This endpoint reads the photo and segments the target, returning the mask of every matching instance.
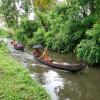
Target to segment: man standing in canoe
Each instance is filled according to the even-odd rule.
[[[52,62],[52,59],[49,57],[48,50],[49,49],[45,48],[42,56],[40,57],[43,59],[49,62]]]

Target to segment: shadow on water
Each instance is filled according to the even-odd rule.
[[[100,100],[100,80],[99,76],[100,72],[100,67],[97,68],[93,67],[86,67],[86,69],[76,74],[71,73],[66,71],[63,71],[55,69],[52,68],[41,64],[35,61],[34,57],[29,53],[25,51],[25,52],[18,51],[14,49],[10,43],[10,40],[8,39],[6,39],[6,42],[10,50],[12,56],[21,62],[25,67],[29,69],[31,77],[36,80],[43,85],[50,95],[52,99],[53,100]],[[68,61],[70,63],[76,63],[77,61],[75,57],[71,54],[67,54],[67,55],[55,53],[50,51],[50,56],[59,61],[67,62],[65,61]]]

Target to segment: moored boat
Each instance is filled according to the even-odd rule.
[[[20,44],[21,45],[17,44],[17,45],[13,47],[17,50],[25,51],[24,50],[24,46]]]
[[[84,69],[86,65],[82,63],[78,64],[75,64],[63,63],[56,62],[52,61],[54,62],[49,62],[40,58],[34,56],[35,59],[41,63],[49,66],[54,68],[64,70],[73,72],[77,72],[83,69],[83,67]]]
[[[12,39],[11,43],[14,47],[14,49],[24,51],[24,47],[21,43],[17,43],[17,41],[13,40]]]

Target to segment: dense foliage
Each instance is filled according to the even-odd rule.
[[[89,63],[89,64],[100,63],[100,24],[95,24],[93,28],[92,29],[87,31],[86,34],[87,32],[87,40],[84,40],[81,42],[80,43],[77,47],[77,51],[76,49],[77,52],[77,55],[78,59],[84,60],[85,61]]]
[[[100,63],[99,60],[100,62],[99,54],[100,56],[100,47],[99,49],[100,43],[100,20],[100,0],[66,0],[63,2],[57,3],[56,0],[34,0],[33,3],[34,8],[36,16],[34,21],[32,21],[25,19],[25,20],[20,22],[20,25],[18,24],[19,29],[17,31],[17,38],[25,43],[26,43],[26,45],[32,46],[32,44],[41,44],[48,47],[50,49],[58,51],[65,53],[68,52],[72,52],[76,50],[76,54],[79,60],[83,60],[91,64],[93,64]],[[30,3],[29,3],[26,5],[30,5]]]
[[[18,29],[16,31],[17,34],[16,35],[18,40],[24,43],[24,44],[28,42],[29,39],[33,39],[32,38],[34,34],[34,32],[36,32],[38,28],[39,25],[40,24],[35,21],[31,21],[25,18],[25,19],[22,20],[20,24]]]
[[[96,41],[90,40],[85,40],[81,41],[81,42],[77,47],[77,51],[76,49],[78,59],[81,60],[83,60],[90,64],[93,64],[100,63],[100,46],[96,44]]]
[[[25,16],[28,14],[29,8],[29,4],[30,4],[29,0],[1,0],[0,9],[1,9],[1,13],[4,14],[6,23],[7,23],[8,27],[11,27],[16,28],[18,25],[18,21],[20,20],[18,20],[22,15]],[[24,14],[22,11],[20,10],[24,10]]]

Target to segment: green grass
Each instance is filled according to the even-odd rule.
[[[50,100],[50,98],[46,91],[42,86],[32,79],[30,75],[29,74],[28,70],[25,68],[17,61],[10,56],[8,51],[6,47],[0,44],[0,100]]]

